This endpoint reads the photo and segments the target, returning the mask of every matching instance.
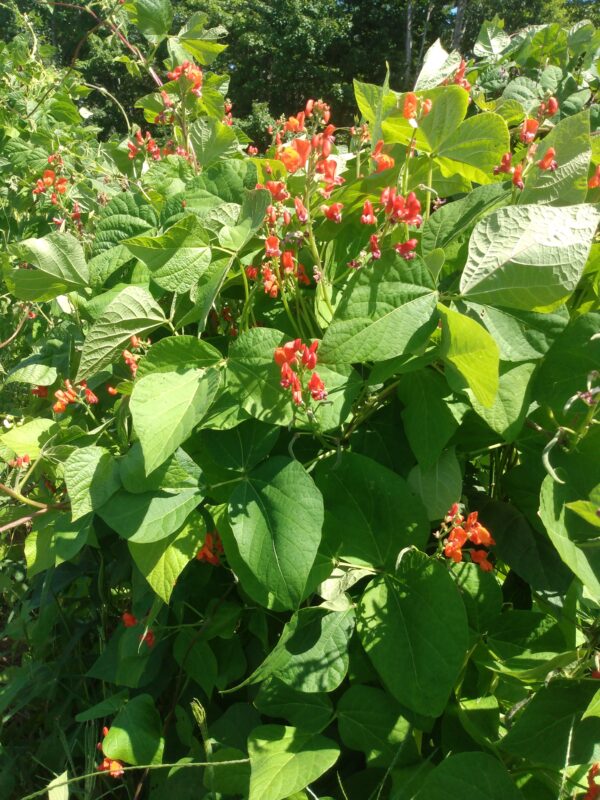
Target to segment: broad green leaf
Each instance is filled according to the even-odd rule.
[[[349,661],[348,644],[354,630],[354,613],[352,609],[338,612],[317,607],[301,609],[284,628],[278,643],[265,660],[242,685],[256,682],[275,677],[293,689],[304,693],[331,692],[338,688],[346,676]]]
[[[600,689],[598,689],[589,704],[585,712],[582,716],[582,719],[585,719],[589,717],[600,717]]]
[[[370,767],[395,765],[400,766],[419,760],[415,744],[411,737],[412,729],[408,721],[403,718],[400,704],[379,688],[357,684],[350,687],[341,697],[336,708],[336,712],[340,737],[344,745],[350,749],[364,752]]]
[[[162,41],[169,32],[173,19],[173,9],[169,0],[129,0],[126,7],[129,12],[132,21],[147,40],[156,45]]]
[[[506,769],[499,760],[485,753],[470,752],[450,755],[441,762],[426,778],[414,800],[449,800],[449,798],[462,798],[462,800],[523,800],[523,795],[516,787]]]
[[[278,725],[266,725],[255,728],[248,740],[248,751],[250,759],[251,769],[249,800],[283,800],[313,782],[329,769],[338,759],[340,752],[339,746],[331,740],[318,734],[308,733],[295,728]]]
[[[600,313],[587,313],[571,321],[555,340],[541,364],[534,383],[533,398],[543,405],[549,407],[560,422],[570,425],[573,411],[565,410],[565,404],[580,391],[585,391],[588,377],[591,372],[597,369],[600,362],[600,338],[596,335],[600,329]],[[577,402],[574,411],[581,411],[581,401]]]
[[[195,155],[199,164],[205,169],[223,156],[231,153],[236,148],[237,140],[234,130],[229,126],[224,124],[213,118],[202,118],[190,125],[190,137]]]
[[[122,707],[127,698],[128,694],[126,690],[122,690],[109,696],[105,699],[86,709],[75,716],[75,722],[85,722],[103,718],[104,717],[113,717],[116,712]]]
[[[473,49],[474,54],[479,57],[492,60],[496,60],[509,45],[511,41],[509,36],[503,29],[503,22],[498,23],[496,18],[495,20],[483,22]]]
[[[178,490],[188,488],[196,488],[203,484],[201,470],[185,451],[179,448],[159,467],[148,475],[146,473],[144,456],[140,442],[136,441],[124,457],[119,460],[119,475],[124,488],[129,492],[140,493],[163,490]]]
[[[88,332],[83,347],[77,378],[78,383],[99,372],[113,361],[123,348],[127,348],[132,335],[142,336],[161,326],[166,321],[163,311],[146,289],[138,286],[129,286],[122,291],[108,306]]]
[[[147,647],[139,641],[144,632],[144,625],[142,623],[130,628],[119,625],[107,643],[105,648],[88,671],[86,676],[120,686],[135,688],[145,685],[157,678],[160,667],[161,659],[156,657],[156,651]]]
[[[173,648],[173,656],[178,664],[192,680],[200,686],[209,698],[216,684],[219,669],[217,660],[209,644],[193,630],[187,628],[180,631],[175,640]]]
[[[191,488],[175,494],[168,494],[164,492],[151,492],[135,494],[120,490],[103,506],[97,510],[98,515],[123,538],[136,543],[152,543],[165,539],[181,527],[189,515],[201,501],[202,495],[197,489]]]
[[[156,227],[159,221],[157,212],[141,194],[135,194],[131,192],[125,192],[117,195],[100,211],[96,227],[92,253],[93,257],[118,245],[124,240],[141,234]]]
[[[547,353],[553,342],[565,328],[570,319],[566,308],[562,307],[551,313],[542,313],[484,306],[469,302],[466,307],[480,319],[498,346],[501,360],[514,362],[538,360]]]
[[[222,247],[235,252],[241,250],[263,223],[265,216],[266,210],[272,201],[272,196],[267,190],[258,189],[246,193],[242,205],[237,223],[233,226],[225,225],[218,233],[219,242]]]
[[[500,184],[494,184],[478,187],[464,197],[447,204],[436,210],[424,223],[421,240],[421,251],[425,256],[438,248],[443,248],[447,259],[456,257],[459,250],[464,244],[477,220],[494,208],[504,205],[510,199],[510,192]]]
[[[531,78],[524,76],[519,76],[509,82],[506,86],[502,94],[502,100],[511,100],[519,102],[527,114],[534,111],[538,107],[543,95],[540,85]]]
[[[495,342],[483,326],[468,317],[453,310],[440,305],[439,309],[442,315],[442,356],[447,363],[451,378],[458,373],[458,380],[465,382],[481,406],[490,407],[494,404],[499,384],[499,351]]]
[[[386,118],[396,107],[397,98],[395,93],[389,90],[388,82],[387,78],[383,86],[366,83],[354,79],[353,83],[355,99],[358,107],[364,119],[370,122],[376,131],[380,132],[382,120]],[[380,137],[381,133],[374,133],[373,138],[375,142]]]
[[[192,515],[181,530],[157,542],[146,544],[141,544],[130,541],[128,545],[133,560],[156,594],[167,604],[179,576],[185,567],[195,556],[200,548],[206,532],[206,528],[203,518],[199,515]]]
[[[23,269],[15,269],[7,276],[14,287],[13,292],[18,299],[43,301],[52,299],[61,294],[87,286],[89,282],[89,274],[82,246],[76,238],[67,233],[52,233],[43,238],[26,240],[12,246],[12,252],[19,260],[33,265],[37,270]]]
[[[442,149],[442,145],[461,124],[465,117],[468,108],[469,96],[460,86],[451,85],[430,93],[429,97],[432,101],[432,109],[420,122],[420,132],[425,138],[431,152],[436,154]]]
[[[28,577],[31,578],[39,573],[73,559],[87,543],[91,529],[91,515],[72,522],[68,513],[50,511],[41,518],[34,521],[34,528],[27,536],[25,540],[24,549]]]
[[[558,206],[568,206],[584,202],[588,189],[587,185],[591,154],[589,110],[563,119],[543,140],[536,152],[536,159],[540,160],[551,146],[556,150],[555,159],[558,165],[556,170],[541,170],[537,167],[529,171],[524,189],[519,198],[519,204],[547,203]]]
[[[254,587],[243,586],[257,601],[263,603],[265,595],[272,594],[285,608],[295,609],[313,587],[306,585],[320,544],[323,521],[323,498],[314,483],[299,462],[282,457],[275,457],[253,470],[233,491],[229,505],[229,519],[240,557],[259,584],[264,596],[255,598]]]
[[[217,370],[198,368],[179,371],[149,373],[136,381],[130,402],[130,406],[134,428],[139,438],[144,456],[146,475],[154,471],[186,440],[205,415],[218,390],[220,376]]]
[[[416,550],[405,553],[394,575],[377,577],[370,583],[361,599],[358,614],[357,627],[361,642],[386,688],[401,703],[416,713],[428,716],[438,716],[444,710],[464,661],[468,645],[467,615],[459,592],[444,566]]]
[[[596,692],[597,684],[592,680],[573,680],[555,679],[538,691],[527,705],[500,744],[501,749],[508,753],[552,768],[561,769],[568,764],[591,764],[600,759],[600,719],[596,717],[582,718]]]
[[[466,298],[492,305],[525,310],[541,309],[565,299],[573,292],[583,271],[600,216],[600,212],[590,205],[580,205],[560,208],[549,206],[529,205],[525,206],[510,206],[494,211],[477,224],[470,239],[468,260],[461,278],[460,289]]]
[[[44,445],[49,439],[51,435],[58,432],[58,425],[52,420],[40,417],[23,424],[14,426],[0,435],[0,447],[9,449],[14,456],[30,455],[30,459],[36,459],[40,454]]]
[[[508,364],[503,366],[500,373],[498,391],[492,406],[482,405],[473,393],[469,392],[473,408],[486,423],[507,442],[511,442],[516,439],[522,428],[530,405],[531,383],[532,376],[535,369],[535,364],[528,362],[515,365]]]
[[[100,251],[88,262],[88,267],[90,275],[90,284],[96,288],[101,287],[111,275],[128,261],[131,260],[131,253],[124,246],[119,244]]]
[[[571,528],[565,507],[565,501],[568,497],[565,488],[555,482],[548,474],[542,484],[540,498],[539,515],[551,541],[561,558],[581,582],[596,602],[600,602],[600,550],[596,548],[583,547],[577,542],[573,541],[570,535]],[[590,531],[595,530],[590,525]]]
[[[152,697],[147,694],[141,694],[131,699],[117,715],[111,723],[108,734],[104,738],[102,742],[103,753],[109,758],[120,760],[128,764],[136,765],[157,764],[161,763],[164,747],[164,741],[160,716],[156,710]]]
[[[210,262],[211,253],[206,232],[195,215],[191,214],[186,216],[159,236],[140,236],[125,240],[124,244],[132,254],[148,267],[152,279],[158,286],[169,291],[182,293],[188,290],[195,284]]]
[[[266,716],[284,719],[292,725],[308,732],[319,732],[325,728],[331,720],[333,713],[333,705],[328,695],[324,693],[308,693],[298,691],[274,677],[263,682],[253,703],[261,713]]]
[[[189,450],[203,467],[206,462],[208,470],[216,470],[231,477],[231,472],[246,473],[262,461],[274,447],[281,431],[275,426],[269,426],[256,420],[248,420],[230,430],[201,430],[194,440],[193,450]]]
[[[350,363],[385,360],[417,349],[423,344],[433,327],[437,296],[429,273],[424,263],[419,259],[409,262],[392,253],[371,266],[357,272],[349,281],[338,306],[333,320],[325,334],[320,354],[323,360],[332,363]]]
[[[184,27],[179,32],[177,38],[178,43],[201,65],[210,65],[215,59],[228,45],[220,44],[217,40],[227,35],[226,29],[222,26],[206,29],[207,16],[202,12],[197,12],[189,19]]]
[[[412,545],[423,548],[429,536],[429,528],[426,511],[401,477],[372,459],[362,455],[348,452],[343,454],[337,463],[335,457],[320,462],[314,474],[316,483],[324,498],[325,506],[324,540],[337,543],[336,556],[354,563],[383,568],[393,569],[399,552],[405,547]]]
[[[437,39],[428,49],[425,53],[422,67],[415,84],[415,90],[425,90],[437,86],[446,78],[453,74],[456,70],[460,61],[460,55],[455,51],[449,54],[442,45],[440,39]]]
[[[450,175],[457,172],[470,180],[483,184],[492,183],[495,179],[493,173],[494,166],[498,164],[502,156],[509,148],[510,141],[508,128],[503,118],[496,114],[490,112],[467,118],[450,137],[446,138],[436,151],[436,161],[443,175]]]
[[[460,496],[462,492],[462,473],[454,449],[453,448],[444,452],[433,466],[426,469],[419,465],[415,466],[410,472],[407,480],[411,489],[421,500],[426,509],[430,521],[435,521],[441,519],[450,507]]]
[[[118,464],[109,451],[104,448],[93,445],[74,450],[64,464],[64,476],[71,505],[71,512],[73,521],[93,512],[107,501],[121,486]]]
[[[472,562],[463,561],[452,565],[450,573],[461,593],[467,614],[470,627],[478,632],[485,633],[489,625],[502,611],[503,598],[501,586],[493,573],[485,572]]]
[[[167,337],[153,344],[140,361],[136,375],[139,380],[149,374],[163,373],[213,367],[218,365],[223,359],[221,352],[207,342],[194,336],[181,335],[176,337]]]
[[[409,374],[399,385],[399,395],[405,407],[402,412],[405,432],[412,450],[421,466],[426,469],[434,465],[459,424],[444,398],[451,396],[451,391],[443,377],[432,370],[426,369]]]

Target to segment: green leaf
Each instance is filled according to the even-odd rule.
[[[463,664],[468,645],[467,615],[457,588],[443,565],[416,551],[410,551],[402,557],[395,575],[377,577],[370,583],[361,599],[358,612],[357,629],[363,646],[388,691],[401,703],[417,713],[427,716],[439,716],[445,707]]]
[[[33,529],[28,535],[25,541],[24,550],[28,577],[31,578],[39,573],[73,559],[87,543],[91,530],[91,515],[72,522],[68,513],[63,513],[50,511],[44,515],[43,519],[35,520]]]
[[[132,21],[147,40],[156,45],[162,41],[169,32],[173,19],[173,11],[170,0],[130,0],[126,7],[129,12]]]
[[[428,774],[415,800],[446,800],[459,797],[463,800],[523,800],[523,795],[515,786],[509,774],[500,761],[484,753],[469,752],[451,755],[445,758],[433,771]]]
[[[147,290],[139,286],[129,286],[119,293],[88,332],[83,347],[77,378],[77,383],[99,372],[105,367],[112,363],[123,348],[127,348],[131,335],[143,336],[165,323],[164,313]]]
[[[540,313],[484,306],[468,302],[467,309],[478,317],[492,336],[499,348],[501,360],[516,362],[537,360],[546,354],[554,341],[565,328],[570,319],[566,308],[562,307],[553,313]]]
[[[144,456],[146,475],[154,471],[186,440],[205,415],[218,391],[220,376],[216,370],[212,369],[197,368],[180,371],[150,373],[135,382],[130,404],[134,428],[139,438]]]
[[[97,445],[74,449],[64,464],[64,476],[71,505],[72,519],[74,521],[94,511],[105,503],[121,486],[119,475],[119,466],[109,451]]]
[[[236,149],[237,139],[235,132],[230,126],[224,124],[213,118],[202,118],[191,124],[189,135],[198,162],[204,169],[225,155],[229,155]]]
[[[203,518],[199,515],[192,515],[181,530],[157,542],[146,544],[141,544],[130,541],[128,545],[133,560],[156,594],[167,604],[179,576],[185,567],[196,555],[203,541],[206,532],[206,528]]]
[[[92,253],[93,257],[118,245],[124,240],[141,234],[156,227],[159,222],[158,213],[144,198],[141,194],[135,194],[131,192],[125,192],[117,195],[100,211],[96,227]]]
[[[411,374],[401,382],[398,391],[401,399],[405,406],[402,415],[404,430],[412,450],[421,466],[426,469],[434,465],[457,428],[459,423],[444,399],[452,394],[443,377],[432,370],[426,369]]]
[[[591,717],[600,717],[600,689],[598,689],[589,704],[585,712],[582,716],[582,720]]]
[[[206,232],[195,215],[190,213],[159,236],[140,236],[125,240],[124,244],[132,254],[148,267],[152,280],[159,286],[169,291],[182,293],[188,290],[195,284],[210,262],[211,253]]]
[[[297,607],[312,587],[307,584],[321,538],[324,512],[322,495],[299,462],[282,457],[275,457],[253,470],[232,492],[229,507],[229,519],[240,557],[259,584],[263,596],[255,597],[254,587],[243,587],[259,602],[264,603],[266,594],[272,594],[285,608],[292,609]]]
[[[582,274],[600,217],[600,213],[591,204],[557,208],[550,206],[529,205],[525,206],[510,206],[494,211],[477,224],[470,239],[468,260],[461,278],[460,289],[464,297],[492,305],[525,310],[541,309],[565,299],[573,292]]]
[[[225,225],[219,232],[218,238],[221,246],[229,250],[236,252],[242,249],[264,222],[266,210],[272,201],[272,196],[268,191],[261,189],[246,192],[237,222],[235,226]]]
[[[499,25],[497,18],[491,21],[487,21],[483,22],[473,49],[474,54],[479,57],[492,60],[496,60],[511,43],[510,36],[504,32],[502,20]]]
[[[594,717],[582,718],[596,692],[597,684],[592,680],[571,680],[557,679],[538,690],[500,744],[501,749],[520,758],[561,770],[568,764],[591,764],[600,759],[600,719]]]
[[[210,65],[222,51],[227,48],[227,44],[220,44],[217,40],[228,34],[226,30],[222,25],[205,30],[207,18],[203,12],[196,12],[179,32],[177,39],[178,43],[201,65]]]
[[[53,433],[57,433],[59,429],[56,423],[52,420],[40,417],[23,424],[14,426],[0,435],[0,447],[9,449],[14,456],[29,455],[32,460],[37,458],[40,454],[44,445]]]
[[[455,51],[450,54],[445,50],[439,38],[428,48],[425,54],[422,67],[415,84],[415,90],[424,90],[438,86],[446,78],[453,74],[456,70],[460,61],[460,55]]]
[[[338,688],[346,676],[349,661],[348,644],[354,630],[354,613],[352,609],[339,612],[316,607],[301,609],[285,627],[275,648],[255,671],[242,685],[257,682],[273,676],[297,691],[306,693],[331,692]]]
[[[295,728],[276,725],[268,725],[255,728],[248,740],[248,751],[250,759],[251,769],[249,800],[283,800],[313,782],[329,769],[338,760],[340,749],[336,743],[318,734],[303,732]]]
[[[460,496],[462,492],[462,473],[453,447],[442,454],[436,464],[426,469],[419,465],[415,466],[408,475],[408,483],[413,492],[420,498],[427,511],[430,522],[441,519],[450,507]]]
[[[447,176],[457,172],[470,180],[483,184],[492,183],[495,179],[493,173],[494,166],[498,164],[503,154],[510,149],[509,130],[502,116],[489,112],[465,119],[454,133],[443,141],[436,153],[436,161],[442,171],[442,175]]]
[[[262,683],[254,702],[257,709],[264,715],[284,719],[292,725],[308,732],[319,732],[325,728],[331,720],[333,713],[332,703],[328,695],[324,693],[309,693],[297,691],[276,678],[272,677]]]
[[[553,480],[551,476],[547,475],[541,486],[539,515],[551,541],[563,561],[582,583],[596,602],[600,602],[600,550],[581,546],[570,539],[570,527],[565,507],[565,501],[567,497],[567,490]]]
[[[338,306],[333,320],[325,334],[320,354],[324,361],[334,363],[352,363],[370,361],[382,361],[409,352],[413,352],[425,342],[435,323],[434,319],[437,297],[430,275],[424,263],[419,258],[409,263],[394,253],[383,256],[380,262],[357,272],[349,281]]]
[[[491,407],[495,400],[499,383],[499,353],[497,345],[485,328],[470,318],[453,310],[440,305],[439,309],[442,315],[442,355],[451,371],[450,377],[455,370],[466,383],[481,406]]]
[[[357,105],[363,117],[373,125],[373,139],[375,143],[381,136],[381,123],[396,107],[397,98],[395,93],[389,90],[389,72],[383,86],[379,86],[362,82],[355,79],[353,81],[354,93]]]
[[[166,337],[155,343],[146,353],[139,363],[139,367],[136,375],[139,380],[149,374],[166,373],[201,368],[207,369],[217,365],[224,360],[220,351],[207,342],[194,336],[181,335],[176,337]]]
[[[89,274],[82,246],[78,240],[69,233],[52,233],[43,238],[25,240],[11,247],[13,255],[21,261],[32,264],[37,270],[21,269],[14,270],[7,276],[14,286],[13,291],[18,299],[27,300],[46,301],[64,293],[86,287],[89,282]]]
[[[492,406],[483,406],[473,393],[469,392],[472,405],[477,414],[497,433],[507,442],[512,442],[517,438],[523,426],[530,404],[530,386],[535,364],[529,362],[515,365],[503,365],[499,379],[498,391]]]
[[[147,694],[141,694],[131,699],[117,715],[111,723],[108,734],[104,738],[102,744],[103,752],[108,758],[120,760],[128,764],[136,765],[157,764],[161,763],[164,747],[161,721],[151,696]]]
[[[131,255],[127,248],[122,245],[115,245],[99,252],[88,263],[88,267],[90,275],[90,283],[94,288],[98,288],[102,286],[112,274],[131,259]]]
[[[150,543],[159,541],[169,536],[183,525],[189,515],[201,501],[203,495],[196,489],[190,488],[175,494],[168,494],[164,492],[151,492],[135,494],[120,490],[103,506],[97,510],[98,515],[123,538],[136,543]]]
[[[547,203],[557,206],[575,205],[585,201],[588,189],[587,183],[591,156],[589,110],[562,119],[543,140],[536,152],[536,159],[540,160],[551,146],[556,150],[555,159],[558,165],[557,170],[542,170],[535,168],[529,171],[525,183],[525,187],[519,198],[519,204]]]
[[[502,612],[503,599],[501,586],[493,573],[485,572],[472,562],[464,561],[456,564],[452,564],[450,573],[461,593],[465,606],[470,627],[481,633],[485,633],[489,625]]]
[[[415,744],[411,737],[412,729],[410,723],[401,715],[401,706],[379,688],[357,684],[350,687],[339,700],[336,710],[340,737],[344,745],[350,749],[364,752],[370,767],[394,765],[399,766],[418,760],[418,755]]]
[[[349,452],[343,454],[337,464],[335,457],[320,462],[314,474],[316,483],[323,495],[326,509],[324,528],[324,541],[339,542],[336,552],[337,557],[359,564],[392,569],[395,565],[398,554],[403,548],[412,545],[423,548],[430,534],[426,511],[400,476],[368,457]]]
[[[136,441],[124,457],[119,460],[119,471],[121,482],[126,490],[135,494],[163,490],[176,490],[199,487],[202,482],[201,470],[185,451],[179,448],[159,467],[148,475],[146,474],[144,457],[140,442]]]
[[[69,788],[67,784],[68,780],[68,773],[66,770],[60,775],[59,775],[50,782],[47,787],[48,795],[48,800],[69,800]]]
[[[218,670],[217,660],[210,646],[190,628],[181,630],[178,634],[173,647],[173,656],[178,664],[192,680],[200,686],[209,698],[217,682]]]

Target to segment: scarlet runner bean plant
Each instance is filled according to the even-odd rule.
[[[129,123],[127,137],[99,142],[77,71],[56,72],[26,32],[2,49],[0,72],[0,150],[2,258],[0,493],[2,644],[0,795],[24,800],[105,797],[384,800],[596,798],[599,794],[600,691],[599,560],[600,219],[598,73],[600,35],[589,22],[564,30],[550,23],[508,35],[499,20],[484,24],[471,59],[432,45],[412,93],[355,82],[358,113],[353,127],[339,127],[327,100],[311,98],[270,129],[271,145],[261,154],[237,126],[225,76],[210,71],[226,32],[207,29],[200,13],[174,34],[169,0],[130,0],[88,7],[118,47],[115,67],[149,74],[157,90],[139,101],[144,127]]]

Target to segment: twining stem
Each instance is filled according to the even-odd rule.
[[[433,159],[430,155],[428,162],[428,168],[427,189],[425,199],[425,203],[424,216],[425,220],[428,220],[430,215],[431,195],[431,190],[433,178]]]
[[[4,341],[0,343],[0,349],[7,347],[10,343],[16,339],[27,319],[29,315],[29,308],[27,308],[24,313],[19,322],[14,332]]]

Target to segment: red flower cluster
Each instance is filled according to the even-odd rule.
[[[520,133],[520,141],[529,145],[535,138],[540,124],[538,119],[532,118],[525,118],[521,126]]]
[[[408,120],[411,125],[416,128],[418,124],[417,120],[420,117],[426,116],[431,110],[432,106],[432,101],[428,98],[422,101],[421,102],[413,92],[408,92],[405,96],[403,111],[404,118]]]
[[[82,399],[79,393],[79,389],[84,391],[84,399],[89,405],[98,403],[98,398],[87,386],[86,381],[83,381],[74,388],[69,380],[64,380],[64,389],[57,390],[54,394],[56,401],[53,406],[54,413],[63,413],[69,404],[80,402]]]
[[[596,783],[596,779],[600,774],[600,763],[595,763],[590,769],[587,776],[588,790],[581,800],[597,800],[600,796],[600,784]]]
[[[463,548],[467,542],[477,546],[488,547],[494,546],[495,542],[490,533],[478,520],[478,512],[472,512],[466,519],[460,514],[459,504],[455,503],[450,509],[444,520],[442,527],[442,534],[449,532],[444,548],[444,555],[456,563],[463,561]],[[472,549],[468,551],[472,562],[477,563],[483,571],[491,571],[494,567],[487,558],[488,554],[486,550]]]
[[[555,150],[553,147],[549,147],[545,154],[537,163],[540,170],[548,170],[553,171],[557,169],[557,163],[554,158],[555,154]]]
[[[393,157],[382,152],[384,144],[383,140],[379,140],[376,144],[371,157],[376,162],[376,171],[381,172],[387,169],[391,168],[395,165],[395,161]]]
[[[275,349],[274,354],[274,360],[281,368],[281,386],[285,389],[291,389],[293,402],[297,405],[304,405],[302,382],[302,374],[306,372],[311,373],[307,386],[313,400],[318,401],[327,399],[327,393],[323,382],[315,369],[318,361],[317,357],[318,341],[316,340],[309,346],[305,344],[298,338]]]
[[[459,66],[453,78],[453,83],[462,87],[467,91],[470,91],[471,85],[469,81],[465,77],[466,68],[467,64],[465,59],[461,59]]]
[[[45,194],[47,190],[52,188],[51,199],[51,203],[55,205],[58,203],[58,195],[65,194],[68,184],[68,179],[65,177],[57,177],[54,170],[48,169],[43,172],[42,178],[36,181],[36,185],[32,192],[35,195]]]
[[[406,197],[396,193],[395,187],[388,187],[382,191],[380,202],[384,207],[385,213],[391,222],[401,222],[418,227],[422,224],[423,220],[421,213],[421,204],[414,192],[410,192]]]
[[[149,629],[139,636],[140,642],[145,643],[150,649],[156,644],[156,638],[152,629]],[[124,612],[121,617],[124,627],[129,628],[136,627],[139,623],[138,619],[132,614],[128,612]]]
[[[168,80],[175,81],[183,78],[192,83],[190,88],[192,93],[198,97],[202,95],[203,74],[202,69],[189,61],[185,61],[167,73]]]
[[[323,205],[321,206],[321,210],[327,219],[336,223],[340,223],[342,220],[342,214],[343,204],[338,202],[330,205],[331,206]]]
[[[538,115],[541,117],[546,116],[550,117],[557,113],[559,108],[559,104],[558,100],[554,97],[549,97],[547,101],[540,104],[538,111]]]
[[[28,466],[30,463],[30,456],[26,454],[22,456],[19,456],[15,459],[13,459],[8,462],[8,466],[12,468],[16,468],[20,469],[24,466]]]
[[[204,561],[216,566],[220,565],[220,557],[224,552],[221,538],[216,530],[212,532],[207,532],[202,548],[198,552],[196,556],[197,560]]]

